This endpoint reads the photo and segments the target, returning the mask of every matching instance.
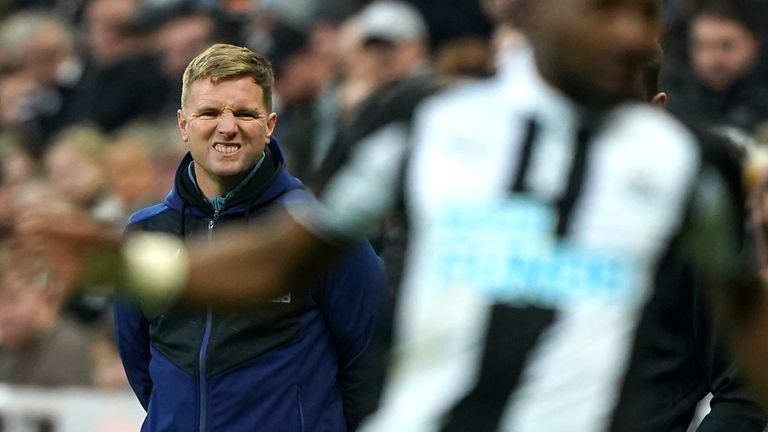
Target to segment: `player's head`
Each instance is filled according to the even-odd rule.
[[[655,54],[661,29],[661,6],[659,0],[539,0],[531,10],[531,21],[528,31],[539,68],[545,79],[581,104],[602,107],[611,105],[637,96],[640,70]]]

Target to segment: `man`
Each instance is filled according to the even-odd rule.
[[[710,393],[709,411],[696,430],[700,432],[729,431],[733,430],[761,432],[766,426],[766,413],[758,406],[742,381],[737,367],[730,355],[711,307],[689,257],[680,255],[673,258],[659,277],[654,294],[644,307],[642,317],[638,325],[624,386],[624,400],[619,403],[625,413],[619,416],[632,424],[614,425],[618,430],[683,432],[690,429],[691,420],[697,413],[697,404]],[[740,183],[742,169],[734,146],[701,132],[699,138],[705,151],[713,153],[710,159],[717,161],[722,172],[730,172],[729,178],[737,182],[731,186],[735,196],[741,196]],[[666,108],[667,94],[658,90],[657,80],[661,64],[661,52],[643,71],[643,97],[661,109]]]
[[[383,284],[383,268],[368,244],[357,246],[336,265],[314,275],[310,288],[296,287],[263,305],[229,314],[208,306],[204,311],[175,308],[166,310],[123,303],[117,304],[115,316],[118,345],[129,380],[147,415],[142,431],[197,430],[343,431],[356,425],[363,355],[375,325],[375,314]],[[258,222],[257,215],[281,203],[311,200],[299,181],[287,173],[278,143],[271,137],[278,117],[271,110],[273,74],[267,59],[247,49],[218,43],[193,59],[184,74],[178,124],[189,152],[179,164],[173,189],[162,203],[133,214],[126,231],[167,232],[184,239],[215,237],[221,226]],[[220,280],[229,276],[221,272]]]
[[[349,157],[357,143],[383,123],[385,119],[404,114],[394,113],[392,107],[398,107],[409,116],[415,103],[433,90],[436,78],[432,72],[429,63],[429,39],[426,23],[417,8],[405,2],[390,0],[380,0],[371,3],[354,16],[360,32],[354,51],[349,53],[348,68],[359,68],[358,74],[365,82],[366,91],[361,92],[359,101],[348,105],[348,118],[337,122],[335,136],[314,171],[312,187],[321,191],[330,178]],[[395,98],[400,104],[392,103]]]
[[[710,126],[735,127],[751,133],[768,117],[768,83],[764,77],[766,66],[760,55],[764,51],[763,42],[761,11],[751,0],[708,0],[693,15],[690,22],[688,55],[691,63],[690,71],[686,69],[678,70],[678,76],[670,76],[671,108],[675,112]]]
[[[83,13],[89,57],[85,60],[80,79],[73,91],[70,104],[66,108],[63,121],[69,123],[92,122],[104,130],[112,132],[133,120],[153,117],[160,112],[165,95],[169,92],[170,86],[162,77],[158,59],[153,53],[149,52],[146,36],[132,27],[133,21],[142,4],[134,0],[97,0],[87,2]]]
[[[31,141],[29,145],[38,144],[33,150],[41,153],[44,146],[51,137],[68,125],[66,119],[74,91],[81,76],[82,68],[82,61],[76,51],[74,30],[54,14],[38,11],[21,11],[6,18],[0,27],[0,44],[4,53],[5,67],[17,68],[18,76],[32,84],[30,90],[22,95],[19,103],[13,103],[7,96],[4,105],[5,110],[14,110],[10,119],[5,116],[4,127],[19,126],[31,138],[39,141]]]
[[[658,4],[644,1],[598,2],[577,0],[565,2],[541,2],[532,10],[528,30],[533,53],[508,66],[497,80],[441,95],[423,107],[416,120],[414,152],[409,161],[409,194],[414,240],[399,321],[399,360],[385,393],[383,407],[370,423],[371,430],[558,430],[608,431],[612,425],[634,428],[644,419],[618,417],[626,412],[617,403],[636,399],[621,387],[642,305],[657,287],[658,275],[666,275],[686,245],[672,241],[679,236],[688,237],[692,227],[682,223],[687,213],[697,209],[690,200],[697,193],[700,155],[698,145],[684,129],[664,114],[640,105],[617,106],[637,94],[637,73],[654,52],[659,22]],[[422,388],[440,396],[426,402]]]
[[[736,330],[763,329],[752,313],[764,298],[748,283],[756,273],[739,257],[741,230],[740,204],[730,198],[720,172],[707,162],[693,137],[666,114],[641,105],[618,105],[638,94],[638,71],[653,55],[661,22],[657,1],[540,0],[533,5],[528,23],[532,52],[518,57],[496,80],[457,89],[434,98],[419,109],[412,132],[413,152],[407,159],[406,189],[411,218],[411,246],[397,326],[396,359],[380,410],[367,424],[367,430],[608,430],[611,424],[633,424],[632,419],[620,419],[623,380],[642,304],[653,291],[657,275],[667,274],[677,254],[692,257],[697,271]],[[312,261],[329,260],[342,241],[366,233],[389,208],[398,182],[407,129],[395,123],[370,134],[327,188],[321,203],[310,208],[295,205],[269,229],[228,235],[227,244],[160,261],[148,258],[147,252],[160,247],[175,251],[178,246],[155,238],[133,239],[121,259],[134,292],[144,297],[175,298],[189,303],[263,301],[283,291],[281,287],[307,277],[292,270]],[[747,343],[765,351],[756,332],[738,331],[748,339],[735,341],[751,373],[760,373],[759,354],[746,352]],[[205,286],[217,280],[212,268],[243,279],[230,278],[214,292]],[[30,214],[23,229],[40,232],[46,217]],[[280,254],[267,254],[274,243],[282,245]]]
[[[3,264],[0,288],[0,333],[2,337],[0,344],[0,382],[13,385],[47,387],[66,387],[70,386],[91,387],[95,385],[95,360],[90,353],[95,341],[93,332],[61,312],[61,298],[48,295],[38,278],[37,283],[28,277],[29,272],[34,272],[34,264],[14,261]],[[1,246],[4,254],[11,246],[4,240]],[[27,192],[33,192],[34,185],[25,187]]]
[[[169,87],[172,87],[165,99],[161,115],[173,116],[178,108],[178,102],[180,95],[180,90],[176,84],[180,81],[186,67],[193,58],[215,42],[224,42],[218,34],[218,24],[212,16],[199,11],[183,9],[185,5],[183,3],[175,6],[181,10],[176,11],[172,10],[165,12],[171,15],[165,21],[160,24],[156,32],[161,55],[161,66],[163,78],[170,83]],[[157,15],[159,11],[151,10],[145,13],[145,19],[149,21],[153,15]]]

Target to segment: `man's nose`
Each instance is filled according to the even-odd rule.
[[[218,119],[217,126],[217,132],[227,136],[233,135],[237,133],[237,125],[236,118],[231,111],[225,111],[221,113]]]

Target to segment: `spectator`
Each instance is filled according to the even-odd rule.
[[[31,256],[17,259],[8,254],[9,242],[4,242],[2,246],[4,254],[12,258],[4,263],[0,280],[0,375],[0,381],[11,384],[52,387],[69,386],[94,386],[94,362],[89,352],[94,337],[89,331],[67,316],[60,314],[61,299],[47,291],[44,284],[45,272]],[[56,201],[55,193],[43,182],[31,180],[18,189],[16,209],[44,200],[48,205]]]
[[[157,175],[153,155],[148,143],[142,140],[142,134],[133,132],[130,128],[121,132],[105,152],[103,163],[107,168],[106,177],[109,193],[117,202],[121,216],[120,225],[124,226],[131,214],[163,197],[155,191],[154,186]]]
[[[670,107],[676,114],[710,126],[726,126],[738,128],[749,133],[754,132],[757,126],[768,118],[768,82],[765,78],[766,64],[761,59],[764,49],[761,28],[762,21],[760,11],[748,0],[710,0],[695,11],[691,19],[689,32],[689,50],[693,79],[681,81],[678,87],[669,88],[671,98]]]
[[[70,123],[91,121],[104,130],[110,132],[132,120],[152,117],[159,112],[169,88],[165,80],[159,79],[161,75],[157,57],[148,51],[148,43],[145,36],[132,27],[140,6],[137,0],[93,0],[86,5],[85,16],[89,53],[81,79],[73,96],[73,101],[68,111]]]
[[[164,100],[161,115],[175,119],[176,112],[180,106],[181,93],[178,85],[185,69],[191,59],[215,42],[222,42],[217,33],[217,22],[209,15],[192,9],[178,11],[162,23],[157,31],[157,38],[161,61],[162,76],[167,83],[169,90]]]
[[[73,126],[64,130],[54,137],[51,145],[43,160],[46,176],[53,190],[59,198],[75,208],[88,214],[109,226],[116,227],[124,221],[118,201],[108,193],[107,186],[106,166],[104,158],[107,147],[107,138],[96,128],[85,126]],[[103,293],[85,293],[74,297],[65,305],[66,311],[82,322],[91,324],[101,319],[111,306],[111,298]]]
[[[97,129],[86,126],[74,126],[63,131],[52,140],[52,144],[44,159],[44,164],[47,176],[57,194],[67,201],[87,211],[102,220],[114,223],[119,221],[119,212],[114,202],[110,201],[107,192],[106,171],[107,167],[104,163],[104,155],[108,145],[106,136]]]
[[[397,96],[418,100],[433,90],[434,78],[432,73],[428,34],[426,24],[419,11],[410,4],[394,0],[380,0],[370,4],[356,16],[356,29],[359,33],[357,41],[358,47],[346,61],[347,67],[354,69],[350,79],[341,90],[342,104],[341,111],[349,110],[348,118],[341,118],[335,138],[313,177],[313,187],[317,190],[322,190],[327,180],[349,157],[356,142],[382,124],[382,118],[389,115],[387,108],[395,105],[391,100]],[[413,108],[414,102],[401,101],[406,112]]]
[[[0,39],[7,59],[32,86],[17,103],[15,121],[26,133],[39,140],[41,145],[45,144],[50,137],[67,125],[68,111],[71,107],[73,92],[81,77],[83,66],[75,47],[74,31],[66,24],[50,13],[39,11],[26,11],[15,14],[4,21],[0,33]]]

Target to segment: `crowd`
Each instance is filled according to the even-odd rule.
[[[339,202],[339,191],[359,197],[333,175],[354,162],[385,125],[410,121],[424,98],[514,72],[528,52],[526,15],[515,0],[471,0],[451,7],[437,1],[344,1],[66,0],[6,1],[0,3],[0,219],[3,255],[0,291],[0,383],[42,386],[132,387],[145,409],[173,411],[181,416],[148,417],[146,426],[162,430],[164,420],[184,429],[184,408],[171,405],[182,380],[169,378],[170,396],[153,387],[148,370],[162,358],[194,376],[196,337],[192,328],[212,315],[158,314],[123,304],[115,308],[126,378],[114,338],[113,298],[108,287],[91,287],[70,298],[48,290],[41,261],[17,258],[12,232],[18,215],[38,204],[76,210],[115,230],[180,231],[182,236],[205,231],[205,218],[187,208],[213,205],[209,234],[221,211],[243,191],[214,176],[207,178],[191,166],[205,166],[195,148],[191,119],[208,112],[187,113],[182,96],[203,97],[181,84],[191,61],[215,42],[242,46],[266,56],[275,72],[269,103],[278,120],[267,120],[266,146],[250,166],[255,172],[274,161],[277,173],[284,169],[327,202]],[[421,381],[416,360],[402,353],[392,388],[380,395],[396,325],[413,330],[406,343],[430,343],[415,337],[453,312],[462,319],[453,324],[475,328],[480,312],[446,301],[442,313],[393,325],[394,315],[424,316],[427,305],[409,293],[404,307],[399,287],[415,218],[406,214],[408,197],[392,188],[379,195],[366,188],[367,201],[393,201],[370,241],[385,265],[388,282],[381,305],[376,290],[355,299],[333,297],[353,284],[376,285],[354,270],[375,267],[363,251],[327,275],[313,292],[329,293],[330,299],[296,300],[291,313],[261,309],[257,312],[280,326],[221,318],[221,325],[240,330],[210,335],[211,363],[196,368],[216,379],[267,352],[273,364],[285,341],[325,341],[336,352],[343,410],[348,413],[343,427],[353,428],[382,401],[385,410],[367,426],[374,431],[406,426],[386,417],[434,391],[458,394],[442,430],[489,430],[500,427],[530,427],[524,415],[513,421],[502,417],[503,406],[477,407],[497,395],[488,384],[505,374],[483,364],[476,386],[457,391],[461,378],[437,369],[432,380]],[[768,3],[758,0],[665,0],[662,33],[655,62],[643,65],[643,81],[607,68],[630,83],[620,98],[652,101],[681,120],[713,149],[703,151],[738,178],[761,153],[768,136],[768,38],[763,25]],[[595,387],[593,393],[620,407],[612,425],[619,430],[685,430],[699,399],[713,393],[712,414],[701,430],[763,430],[766,417],[745,390],[712,317],[694,271],[699,257],[675,255],[677,243],[663,244],[641,259],[665,264],[656,285],[666,287],[666,296],[651,298],[652,311],[634,323],[606,313],[605,322],[638,330],[629,361],[612,351],[595,366],[621,377],[621,364],[633,371],[621,393]],[[427,246],[439,249],[438,268],[460,281],[480,265],[447,243],[468,244],[497,234],[490,232],[446,236]],[[228,216],[244,220],[275,203],[294,200],[287,174],[275,174],[275,197],[253,196]],[[456,155],[468,150],[458,138],[444,131],[469,118],[440,119],[451,112],[436,109],[419,124]],[[530,177],[530,148],[522,153],[509,189],[524,194],[546,174]],[[544,118],[515,122],[530,147],[537,134],[560,133]],[[539,334],[556,318],[535,306],[525,312],[537,322],[522,350],[532,349]],[[170,223],[161,211],[134,212],[163,201],[179,203],[181,221]],[[650,140],[679,136],[675,127],[645,119]],[[678,227],[658,228],[678,215],[669,207],[670,214],[652,213],[662,220],[644,233],[655,241]],[[450,161],[434,138],[422,138],[419,156]],[[459,179],[437,169],[414,177],[435,176],[458,193],[470,194]],[[564,79],[557,84],[570,96],[600,106],[580,85]],[[489,123],[465,142],[470,145],[481,137],[518,135]],[[735,212],[741,221],[748,206],[739,186],[726,182],[702,193],[717,198],[720,187],[735,189],[745,204]],[[631,185],[639,195],[654,196],[653,179],[637,177]],[[525,104],[526,91],[537,90],[547,104],[550,94],[534,80],[528,89],[512,88]],[[295,331],[293,313],[302,326],[320,319],[328,330]],[[320,424],[325,411],[314,398],[305,413]],[[510,318],[508,309],[494,306],[487,319],[493,323]],[[266,330],[273,332],[270,344],[240,340]],[[313,350],[285,354],[327,361],[316,345]],[[494,111],[484,103],[472,121],[481,125]],[[235,373],[226,384],[232,392],[249,381]],[[411,428],[432,426],[428,406]],[[452,230],[479,215],[457,214]],[[555,108],[564,123],[569,122],[571,105]],[[558,237],[579,230],[560,220]],[[461,357],[434,339],[435,352]],[[759,190],[763,180],[759,173],[744,181]],[[452,328],[468,342],[479,336],[464,329]],[[333,318],[343,313],[360,333]],[[567,215],[572,209],[566,196],[557,205]],[[418,187],[407,190],[415,196],[430,195]],[[647,422],[639,426],[620,423],[640,418]],[[479,218],[476,223],[493,224],[496,219]],[[371,328],[374,314],[379,318],[378,331]],[[543,397],[532,386],[528,398]],[[554,151],[554,165],[566,157]],[[574,65],[575,74],[592,72]],[[574,64],[585,60],[574,50]],[[446,165],[461,173],[465,165]],[[631,255],[645,247],[630,245]],[[400,183],[382,181],[380,188]],[[262,93],[272,85],[258,84]]]

